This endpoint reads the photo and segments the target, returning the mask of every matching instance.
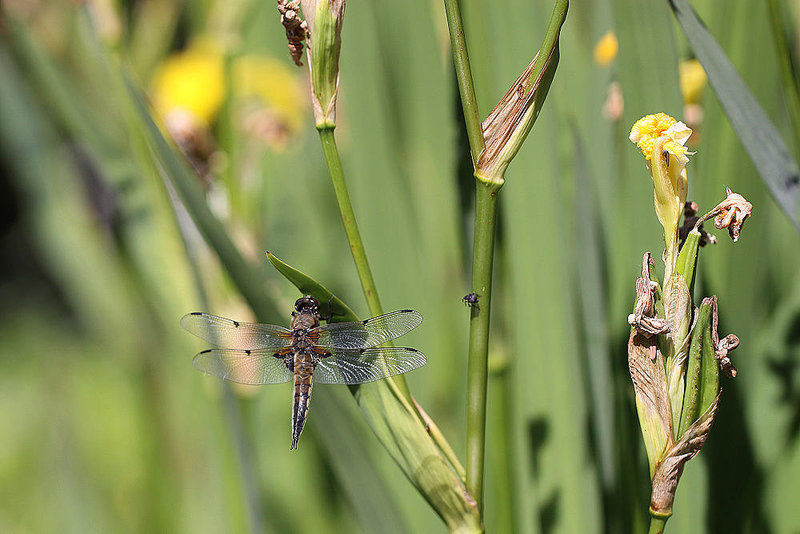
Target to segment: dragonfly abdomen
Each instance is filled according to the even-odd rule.
[[[294,360],[294,391],[292,417],[292,442],[291,449],[296,449],[298,441],[305,425],[308,410],[310,406],[310,399],[313,382],[313,375],[315,364],[311,354],[304,352],[296,352]]]

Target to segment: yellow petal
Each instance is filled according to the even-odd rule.
[[[692,154],[684,145],[693,131],[683,123],[676,120],[670,116],[663,113],[658,113],[643,117],[633,125],[629,138],[633,142],[641,149],[646,160],[651,160],[653,153],[653,144],[659,137],[668,137],[669,141],[664,144],[663,149],[675,156],[682,165],[688,163],[688,156]]]
[[[225,89],[223,57],[219,48],[208,40],[197,40],[184,50],[170,56],[159,66],[152,85],[153,98],[156,111],[163,117],[176,110],[188,112],[206,123],[212,122],[223,100]]]
[[[277,112],[293,129],[300,128],[302,121],[302,114],[307,96],[306,90],[299,78],[284,62],[266,56],[248,55],[238,58],[233,66],[233,73],[234,87],[238,94],[244,96],[253,96],[263,101],[265,105]]]

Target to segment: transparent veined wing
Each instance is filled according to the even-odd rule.
[[[422,323],[422,316],[416,310],[399,310],[390,313],[374,317],[363,321],[340,323],[330,323],[319,327],[313,331],[319,334],[319,338],[314,343],[321,347],[330,350],[338,349],[353,350],[374,347],[403,335]]]
[[[318,362],[313,377],[316,382],[332,384],[358,384],[377,380],[404,373],[422,366],[427,362],[423,353],[413,348],[397,347],[381,347],[356,350],[343,350],[337,351],[330,356],[323,358]]]
[[[275,356],[273,352],[261,350],[210,349],[198,353],[193,360],[194,367],[208,374],[230,381],[244,384],[257,385],[283,383],[290,381],[293,375],[291,371],[287,368],[283,357]]]
[[[201,312],[194,312],[184,316],[181,320],[181,326],[189,332],[202,339],[217,346],[234,349],[268,349],[276,351],[289,345],[291,341],[291,332],[284,327],[268,324],[245,323]]]

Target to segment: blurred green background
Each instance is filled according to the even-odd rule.
[[[231,388],[192,369],[191,358],[204,345],[179,328],[180,316],[196,309],[247,321],[254,316],[182,207],[123,80],[148,92],[157,119],[191,161],[210,206],[240,250],[267,278],[274,323],[287,324],[297,291],[264,261],[267,249],[326,285],[363,317],[366,311],[308,105],[306,71],[292,64],[274,3],[248,0],[7,1],[0,11],[0,176],[0,532],[445,532],[445,527],[378,444],[345,387],[318,385],[300,451],[289,452],[290,387]],[[721,232],[719,245],[703,249],[696,296],[719,295],[722,333],[735,332],[743,342],[733,355],[740,375],[724,382],[720,413],[702,454],[688,465],[679,488],[669,532],[800,533],[800,253],[798,234],[770,197],[710,89],[697,93],[704,81],[665,1],[574,0],[562,33],[560,65],[539,121],[509,171],[501,195],[492,337],[485,524],[489,532],[541,533],[642,532],[650,489],[626,363],[627,322],[643,251],[664,249],[652,204],[652,186],[639,153],[626,139],[632,122],[648,113],[665,111],[694,128],[689,195],[705,213],[721,200],[728,185],[754,203],[754,213],[736,246]],[[461,455],[463,448],[468,313],[460,299],[469,289],[473,185],[441,2],[429,0],[351,2],[344,23],[337,135],[354,207],[385,310],[417,308],[426,321],[401,341],[426,353],[428,366],[407,376],[412,392]],[[481,112],[484,117],[537,51],[552,7],[551,2],[515,0],[499,3],[464,0],[464,18]],[[765,3],[742,0],[698,0],[692,3],[792,148],[797,148],[779,74],[779,61]],[[781,3],[789,45],[796,52],[800,7],[794,0]],[[609,30],[615,32],[619,49],[594,50]],[[681,96],[679,66],[696,93]]]

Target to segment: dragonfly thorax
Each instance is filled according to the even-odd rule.
[[[295,314],[291,324],[292,336],[306,335],[311,328],[314,328],[320,325],[318,312],[312,311],[303,311]]]

